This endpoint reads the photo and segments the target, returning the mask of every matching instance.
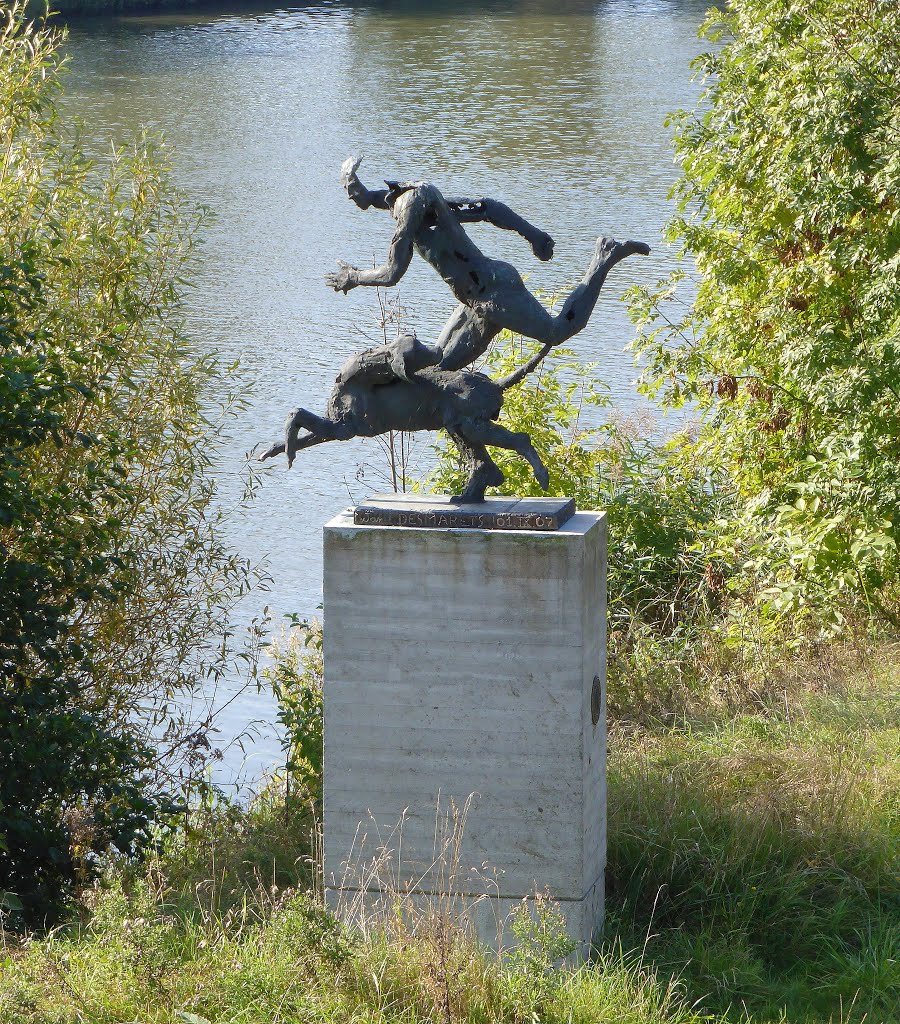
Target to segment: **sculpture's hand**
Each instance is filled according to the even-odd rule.
[[[326,284],[335,291],[340,291],[345,294],[350,290],[359,284],[358,275],[358,269],[350,265],[343,261],[338,260],[339,271],[324,275]]]
[[[340,177],[341,185],[346,188],[351,181],[359,181],[356,173],[362,161],[362,156],[355,156],[351,155],[342,164]]]
[[[531,241],[533,251],[536,257],[542,261],[548,261],[553,258],[554,250],[554,241],[552,237],[544,232],[539,232]]]
[[[361,209],[366,210],[371,204],[369,191],[362,183],[357,175],[357,171],[362,161],[362,157],[349,156],[342,165],[340,180],[350,199]]]

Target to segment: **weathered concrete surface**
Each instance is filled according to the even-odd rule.
[[[605,852],[605,516],[579,512],[553,533],[355,526],[350,511],[325,527],[325,868],[332,903],[361,906],[372,910],[384,889],[418,893],[415,902],[448,890],[477,907],[473,922],[484,940],[495,943],[507,911],[536,891],[548,891],[566,914],[572,936],[585,946],[602,917]],[[590,702],[596,676],[599,689],[598,721],[593,723]],[[465,810],[465,823],[454,832],[452,807]]]

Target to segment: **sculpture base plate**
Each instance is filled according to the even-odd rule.
[[[369,498],[353,510],[355,525],[448,529],[555,531],[575,514],[575,501],[571,498],[536,498],[490,497],[481,502],[464,503],[452,496],[385,493]]]

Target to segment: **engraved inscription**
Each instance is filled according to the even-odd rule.
[[[531,513],[478,513],[421,511],[405,511],[360,507],[354,510],[354,523],[358,525],[381,526],[401,526],[418,528],[483,529],[546,531],[559,529],[560,516]]]

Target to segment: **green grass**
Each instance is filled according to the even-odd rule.
[[[680,979],[693,1004],[726,1019],[776,1019],[783,1008],[791,1020],[893,1020],[900,1005],[900,919],[898,799],[900,735],[896,697],[898,674],[893,671],[860,679],[842,693],[812,694],[785,710],[742,715],[716,725],[655,735],[611,736],[608,887],[608,933],[644,949],[645,961]]]
[[[88,894],[69,928],[21,943],[7,936],[0,960],[0,1022],[12,1024],[159,1024],[204,1019],[216,1024],[295,1024],[389,1022],[556,1024],[688,1024],[692,1022],[861,1022],[883,1024],[900,1020],[898,869],[898,670],[894,661],[848,678],[806,679],[786,700],[716,721],[711,715],[677,727],[613,727],[610,734],[607,935],[592,962],[577,970],[548,968],[554,952],[536,932],[532,955],[503,961],[475,947],[441,918],[423,921],[414,933],[401,920],[365,936],[344,933],[308,891],[316,879],[310,816],[304,807],[286,807],[273,790],[247,811],[225,806],[205,808],[141,871],[121,869]]]

